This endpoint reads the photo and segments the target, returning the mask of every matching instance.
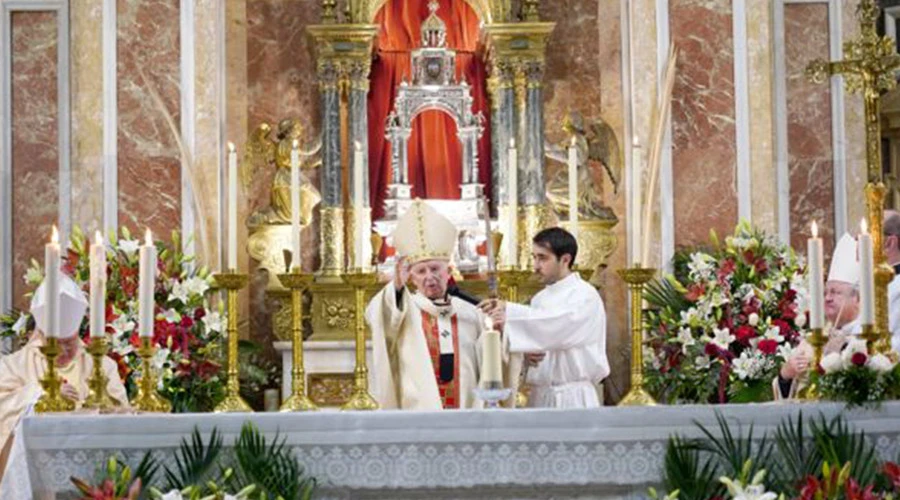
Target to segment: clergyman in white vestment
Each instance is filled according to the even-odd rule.
[[[478,403],[473,392],[479,381],[480,353],[479,340],[484,327],[484,317],[477,307],[455,297],[447,297],[447,284],[450,277],[449,262],[458,237],[454,224],[421,200],[416,200],[400,219],[392,238],[398,257],[394,278],[370,302],[366,311],[366,318],[372,330],[373,354],[373,395],[383,409],[434,410],[477,407]],[[416,291],[411,292],[406,281],[412,281]]]
[[[888,287],[889,328],[892,339],[891,343],[894,351],[900,351],[900,212],[893,210],[885,210],[883,222],[883,243],[886,261],[894,270],[894,277]]]
[[[823,348],[823,356],[833,352],[840,352],[849,339],[861,333],[861,324],[859,319],[860,303],[859,287],[860,267],[857,258],[857,241],[849,234],[845,233],[838,242],[834,250],[824,292],[824,314],[826,322],[828,341]],[[793,398],[807,385],[807,372],[813,357],[813,347],[804,340],[797,347],[789,359],[782,365],[779,375],[773,382],[774,400]]]
[[[0,359],[0,442],[4,451],[0,460],[0,477],[5,467],[5,452],[11,447],[13,430],[25,410],[36,401],[43,391],[40,382],[46,370],[46,359],[40,350],[44,343],[44,335],[48,322],[44,283],[36,291],[32,299],[31,310],[37,329],[27,344],[17,351]],[[78,285],[60,271],[59,290],[59,344],[62,352],[56,360],[59,375],[64,381],[61,390],[61,395],[76,402],[76,409],[88,396],[88,383],[93,367],[93,359],[85,350],[82,342],[77,334],[87,307],[87,301]],[[128,407],[127,394],[119,376],[116,363],[106,356],[103,360],[104,372],[108,379],[107,391],[113,400],[121,406]]]
[[[534,270],[545,287],[531,299],[530,306],[500,301],[486,301],[480,306],[492,316],[496,327],[501,328],[508,342],[510,353],[526,353],[527,370],[526,383],[532,387],[528,406],[556,408],[586,408],[600,406],[596,387],[610,372],[606,351],[606,316],[603,301],[596,289],[571,270],[577,251],[577,242],[570,233],[561,228],[547,228],[534,237],[532,248]]]

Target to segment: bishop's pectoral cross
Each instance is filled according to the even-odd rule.
[[[813,60],[806,68],[807,75],[813,82],[824,83],[829,76],[844,75],[846,88],[849,93],[863,93],[865,107],[867,183],[866,190],[867,216],[872,235],[875,264],[875,307],[876,321],[874,332],[868,332],[870,342],[878,341],[879,351],[890,349],[890,332],[888,326],[887,286],[893,277],[893,270],[886,264],[882,242],[882,221],[886,189],[884,185],[881,158],[880,97],[882,93],[893,89],[896,85],[894,73],[900,66],[900,58],[895,49],[895,40],[889,37],[878,37],[876,25],[880,9],[874,0],[860,0],[856,14],[860,24],[860,36],[843,44],[845,60],[829,62],[822,60]]]

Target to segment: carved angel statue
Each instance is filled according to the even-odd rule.
[[[301,207],[300,222],[302,226],[308,225],[312,219],[313,210],[321,199],[320,193],[303,172],[315,168],[322,164],[318,154],[321,147],[321,140],[311,147],[304,149],[303,126],[299,119],[284,119],[279,124],[273,138],[272,127],[267,123],[262,123],[254,131],[248,140],[240,173],[244,186],[248,186],[256,174],[264,168],[275,167],[275,173],[270,193],[270,205],[253,213],[248,220],[248,226],[255,226],[265,224],[290,224],[291,207],[290,158],[293,143],[296,139],[300,145]]]
[[[588,125],[589,131],[585,130],[584,120],[578,111],[570,111],[564,121],[562,128],[569,136],[558,144],[545,144],[545,155],[550,159],[567,165],[568,159],[568,148],[574,139],[577,154],[578,168],[578,201],[579,219],[617,219],[612,211],[603,201],[603,176],[600,165],[609,177],[613,187],[613,192],[617,193],[620,185],[622,168],[622,161],[620,149],[615,133],[605,121],[599,118]],[[561,217],[566,217],[569,211],[568,186],[568,168],[559,168],[547,184],[547,198]]]

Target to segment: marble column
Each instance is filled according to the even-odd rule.
[[[361,220],[363,227],[371,228],[371,212],[369,186],[369,160],[367,95],[369,88],[369,82],[370,62],[366,61],[354,61],[349,68],[350,89],[349,94],[349,125],[351,150],[349,176],[351,200],[351,217],[348,217],[347,246],[348,261],[349,265],[355,265],[356,246],[356,238],[362,237],[363,263],[363,269],[368,269],[372,260],[372,249],[369,237],[370,229],[362,231],[356,226],[356,211],[363,211]],[[353,202],[356,198],[355,188],[356,184],[355,146],[357,142],[362,148],[362,195],[363,207],[356,206]]]
[[[491,74],[489,82],[489,88],[492,107],[491,112],[491,139],[493,163],[492,177],[493,191],[491,197],[497,207],[507,205],[509,195],[506,191],[508,175],[508,150],[510,139],[515,138],[515,97],[513,89],[513,76],[510,64],[505,61],[496,61],[491,66]]]
[[[321,175],[322,183],[321,222],[321,271],[322,277],[337,277],[343,272],[344,254],[344,221],[342,203],[342,179],[340,121],[339,67],[332,61],[326,61],[319,66],[319,81],[322,115],[322,170]]]
[[[543,100],[542,81],[544,73],[544,66],[543,61],[532,61],[525,64],[524,70],[526,82],[526,95],[524,129],[519,135],[523,138],[522,147],[525,161],[522,166],[522,202],[526,205],[542,205],[545,201],[545,188],[543,163],[544,155],[544,145]]]

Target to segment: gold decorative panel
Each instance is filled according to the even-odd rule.
[[[334,407],[341,406],[349,400],[354,388],[354,373],[338,373],[334,374],[324,373],[308,375],[308,395],[313,402],[320,407]]]

